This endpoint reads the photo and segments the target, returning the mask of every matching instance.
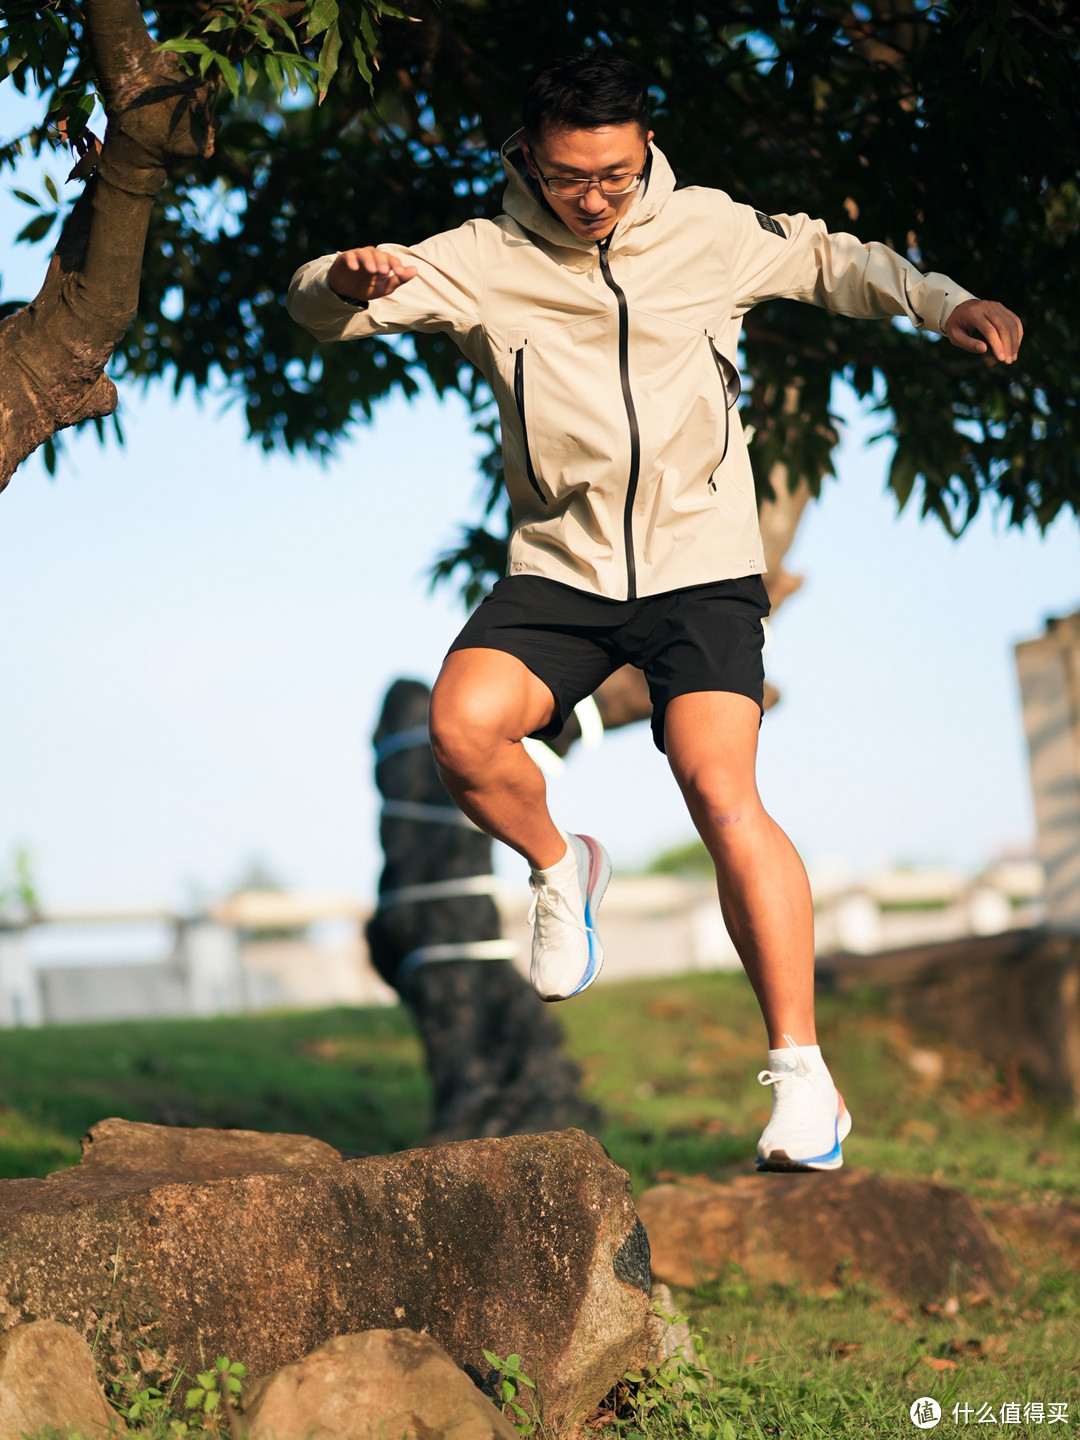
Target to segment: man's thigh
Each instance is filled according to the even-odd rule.
[[[498,649],[471,647],[451,651],[445,659],[431,695],[431,730],[434,738],[445,735],[448,730],[472,735],[517,740],[551,723],[558,709],[551,688],[514,655]]]
[[[755,769],[761,714],[760,706],[750,697],[735,692],[707,691],[686,693],[673,697],[666,707],[664,727],[665,750],[673,773],[684,794],[694,791],[709,799],[724,804],[749,800],[756,795]]]
[[[758,724],[763,713],[764,677],[762,654],[764,639],[763,620],[771,608],[761,576],[748,576],[657,596],[641,619],[649,627],[638,657],[627,656],[644,669],[653,705],[652,734],[658,749],[666,750],[667,710],[677,697],[708,692],[731,695],[751,703],[736,710],[755,715]]]
[[[516,576],[499,581],[470,618],[452,646],[446,665],[458,655],[498,652],[516,661],[545,689],[548,700],[547,711],[526,734],[549,739],[560,732],[578,702],[590,694],[622,663],[605,633],[605,620],[611,613],[609,603],[540,577]],[[515,671],[506,670],[507,679]]]

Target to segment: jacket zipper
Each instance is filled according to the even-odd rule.
[[[621,386],[630,432],[631,449],[630,464],[623,520],[623,531],[627,576],[627,598],[632,601],[637,599],[636,568],[633,539],[633,509],[640,472],[640,437],[637,416],[630,387],[628,356],[629,328],[627,302],[623,291],[613,278],[608,260],[607,251],[610,240],[609,236],[598,242],[599,258],[603,279],[616,297],[619,316],[619,359]]]
[[[521,425],[524,447],[527,479],[543,503],[547,505],[548,501],[541,488],[533,467],[527,430],[524,389],[524,345],[515,353],[514,376],[514,395]]]
[[[724,395],[725,407],[725,437],[723,451],[719,464],[722,464],[727,454],[730,436],[730,410],[737,401],[741,390],[741,380],[734,396],[729,399],[727,384],[724,371],[724,360],[717,348],[711,335],[707,335],[708,342],[718,373]]]

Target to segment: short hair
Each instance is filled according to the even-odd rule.
[[[593,129],[605,126],[636,123],[645,134],[649,128],[649,96],[645,79],[637,66],[601,47],[593,47],[583,52],[564,56],[544,66],[531,80],[524,97],[523,115],[525,138],[530,141],[541,138],[545,131],[559,129]]]

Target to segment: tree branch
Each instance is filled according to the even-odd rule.
[[[37,298],[0,324],[0,490],[23,459],[57,431],[87,418],[109,414],[116,408],[116,391],[104,368],[135,316],[147,227],[153,204],[170,164],[212,154],[213,142],[207,87],[186,76],[172,56],[156,51],[136,0],[85,0],[85,34],[108,122],[99,164],[67,220]]]

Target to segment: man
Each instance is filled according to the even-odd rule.
[[[290,289],[289,312],[322,341],[415,330],[448,332],[486,378],[500,407],[506,482],[514,515],[507,573],[466,624],[447,657],[431,697],[430,740],[446,786],[468,817],[529,860],[534,894],[533,985],[544,1000],[568,999],[594,981],[603,959],[594,916],[611,871],[608,856],[596,840],[560,831],[547,810],[543,778],[521,744],[523,737],[557,734],[575,705],[625,662],[642,667],[650,685],[654,742],[666,756],[716,868],[724,919],[759,1000],[769,1037],[768,1065],[758,1078],[772,1087],[773,1113],[758,1145],[757,1166],[767,1170],[838,1169],[851,1120],[816,1044],[813,996],[813,913],[806,873],[792,843],[762,808],[754,776],[763,695],[762,620],[769,610],[753,480],[737,410],[740,317],[758,301],[785,295],[866,319],[903,315],[965,349],[1012,363],[1022,335],[1019,319],[1001,305],[976,299],[942,275],[924,275],[886,247],[834,234],[804,215],[766,216],[714,189],[680,189],[650,130],[646,86],[636,67],[600,49],[554,62],[535,76],[525,97],[523,130],[502,149],[509,183],[498,219],[474,221],[412,247],[366,245],[315,260],[299,270]]]

